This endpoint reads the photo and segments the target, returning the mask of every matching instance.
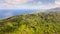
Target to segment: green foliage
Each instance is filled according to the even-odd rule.
[[[51,12],[45,13],[47,12],[41,12],[41,13],[27,14],[14,16],[6,19],[1,19],[0,22],[0,34],[60,34],[60,12]]]

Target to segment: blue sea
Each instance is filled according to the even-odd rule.
[[[10,10],[4,9],[4,10],[0,10],[0,18],[4,18],[9,16],[13,15],[12,16],[20,15],[23,14],[27,14],[37,12],[41,11],[40,12],[43,10],[12,10],[8,9]],[[10,14],[11,14],[11,15],[10,15]]]

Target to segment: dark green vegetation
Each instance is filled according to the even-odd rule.
[[[0,20],[0,34],[60,34],[60,12],[46,12],[48,13],[44,12],[41,12],[41,13],[27,14],[14,16],[9,18]]]

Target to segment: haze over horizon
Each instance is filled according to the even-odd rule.
[[[35,11],[35,10],[46,10],[46,9],[52,9],[52,8],[60,7],[60,0],[0,0],[0,16],[2,18],[13,16],[13,13],[15,16],[16,14],[24,14],[24,13],[28,13],[28,10],[30,10],[29,13],[33,10]],[[18,11],[12,11],[12,10],[23,10],[23,11],[19,11],[19,12]],[[4,11],[4,10],[7,10],[7,11]],[[1,11],[2,9],[3,11]],[[24,10],[26,10],[25,12]],[[34,10],[34,9],[36,9]],[[31,10],[30,9],[31,9]],[[16,13],[17,12],[17,13]]]

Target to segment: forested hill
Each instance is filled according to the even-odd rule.
[[[60,34],[60,12],[56,12],[58,11],[54,12],[44,12],[31,14],[26,14],[14,16],[6,19],[1,19],[0,22],[0,34]]]

